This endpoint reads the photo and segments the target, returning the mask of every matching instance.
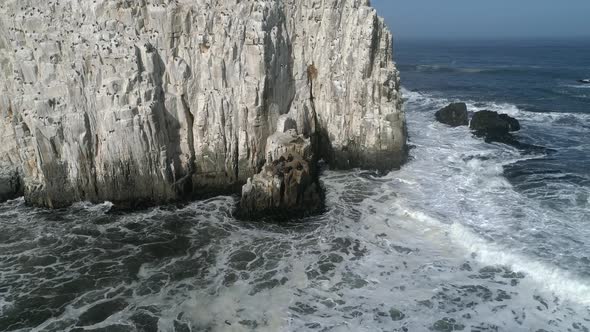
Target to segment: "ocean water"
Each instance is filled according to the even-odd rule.
[[[400,170],[381,177],[369,171],[325,171],[321,179],[328,192],[326,213],[283,225],[239,222],[231,216],[237,197],[219,197],[178,207],[166,206],[125,213],[114,211],[110,203],[97,204],[81,203],[55,212],[26,206],[21,198],[0,205],[0,331],[497,331],[588,331],[590,327],[590,87],[575,81],[590,76],[590,41],[524,41],[487,43],[465,42],[409,42],[396,44],[396,58],[402,73],[412,159]],[[491,109],[519,118],[523,129],[514,135],[522,144],[515,146],[486,142],[473,136],[467,128],[450,128],[434,121],[434,112],[452,101],[465,101],[470,111]]]

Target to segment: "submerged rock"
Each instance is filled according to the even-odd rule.
[[[511,133],[522,129],[518,120],[505,114],[499,114],[496,112],[483,110],[485,111],[476,112],[471,120],[470,127],[474,132],[475,135],[484,138],[486,142],[490,143],[495,142],[506,144],[511,146],[520,150],[525,154],[542,153],[553,153],[557,151],[541,146],[540,146],[520,141],[518,137]]]
[[[467,107],[465,103],[451,103],[451,104],[436,112],[435,115],[436,119],[440,122],[449,125],[453,127],[461,126],[465,126],[469,124]]]
[[[470,123],[470,129],[474,130],[478,134],[486,136],[499,136],[508,134],[508,133],[520,130],[520,124],[516,119],[504,114],[499,114],[493,111],[484,110],[475,113]]]

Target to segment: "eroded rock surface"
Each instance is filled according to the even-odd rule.
[[[263,168],[267,158],[267,143],[273,134],[295,128],[302,139],[309,139],[316,154],[338,168],[360,167],[384,170],[398,167],[405,158],[406,134],[399,90],[399,76],[392,60],[392,36],[367,0],[324,1],[320,0],[179,0],[175,1],[153,0],[131,1],[111,0],[51,1],[7,0],[0,4],[0,123],[2,174],[18,174],[27,202],[56,208],[82,199],[97,202],[108,200],[120,205],[169,202],[190,195],[234,191]],[[288,113],[290,121],[281,120]]]
[[[255,218],[260,216],[277,215],[289,218],[295,215],[303,215],[319,211],[323,205],[321,188],[307,161],[298,155],[288,154],[266,165],[261,172],[249,179],[243,187],[238,215],[245,218]]]
[[[282,216],[288,218],[295,216],[301,216],[319,211],[323,206],[323,192],[318,180],[316,164],[317,151],[314,151],[314,140],[318,137],[311,137],[307,138],[303,135],[298,134],[297,129],[292,126],[293,120],[288,116],[281,116],[276,132],[267,138],[266,151],[266,162],[261,172],[248,179],[247,183],[242,188],[242,195],[237,213],[239,217],[251,219],[269,215]]]

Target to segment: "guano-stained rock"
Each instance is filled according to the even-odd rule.
[[[336,168],[360,167],[383,170],[399,167],[405,157],[406,132],[399,88],[399,77],[393,61],[391,35],[367,0],[326,1],[322,0],[139,0],[101,0],[59,1],[5,0],[0,5],[0,136],[3,140],[0,150],[0,174],[16,174],[28,203],[57,208],[81,200],[97,202],[108,200],[119,205],[132,206],[143,203],[164,203],[192,195],[234,191],[265,167],[268,137],[294,128],[302,138],[310,140],[316,158],[324,158]],[[280,121],[287,114],[290,121]]]

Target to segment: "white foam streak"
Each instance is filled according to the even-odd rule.
[[[563,118],[572,117],[585,121],[590,121],[590,114],[575,113],[555,112],[546,113],[540,112],[532,112],[520,109],[518,106],[510,103],[487,102],[483,103],[468,99],[462,100],[457,100],[438,97],[425,93],[408,90],[402,87],[402,95],[407,99],[409,103],[413,103],[422,106],[428,106],[434,111],[439,109],[447,105],[452,102],[465,102],[469,111],[474,112],[484,110],[490,110],[516,117],[520,120],[538,122],[557,121]],[[590,86],[583,86],[587,89]]]
[[[571,300],[583,305],[590,305],[590,285],[566,272],[556,267],[547,265],[530,258],[515,253],[510,249],[488,242],[458,223],[453,223],[450,228],[450,234],[452,239],[464,247],[468,252],[476,254],[476,259],[481,263],[487,265],[498,265],[510,267],[513,271],[526,273],[536,284],[539,289],[546,291],[553,292],[561,298]]]
[[[514,249],[507,248],[484,239],[460,223],[447,224],[423,212],[409,209],[399,206],[402,216],[419,223],[425,229],[431,229],[430,234],[448,234],[450,240],[463,249],[466,257],[474,256],[477,261],[484,266],[504,266],[509,268],[513,271],[525,273],[533,287],[542,292],[555,294],[561,298],[583,305],[590,305],[590,284],[557,267],[542,263],[534,259],[514,252]],[[433,233],[432,228],[439,228],[440,230]]]

